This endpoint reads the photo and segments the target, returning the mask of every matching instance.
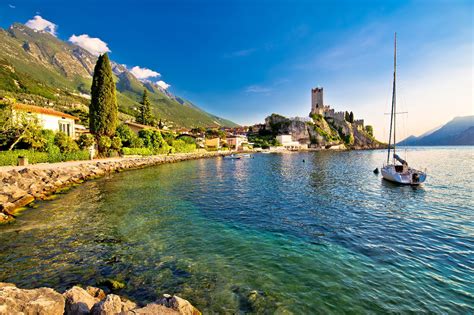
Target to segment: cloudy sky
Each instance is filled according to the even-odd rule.
[[[209,112],[231,119],[241,124],[261,122],[265,116],[274,112],[289,116],[306,116],[310,109],[310,88],[317,86],[324,87],[326,104],[330,104],[337,110],[349,110],[375,127],[376,135],[382,139],[387,137],[387,115],[383,114],[389,110],[393,59],[393,32],[398,32],[398,90],[399,110],[409,112],[400,118],[402,135],[419,134],[436,127],[457,116],[474,114],[473,95],[473,2],[457,0],[447,1],[252,1],[248,0],[236,1],[100,1],[12,1],[0,6],[0,26],[7,27],[14,22],[21,22],[82,46],[95,54],[109,52],[111,59],[125,65],[140,79],[153,81],[176,94],[189,99]]]

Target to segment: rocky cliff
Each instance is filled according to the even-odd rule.
[[[292,140],[300,142],[302,144],[308,144],[309,147],[318,149],[335,147],[351,149],[365,149],[382,148],[384,145],[373,137],[370,126],[364,128],[359,124],[342,120],[326,117],[326,118],[321,115],[314,115],[309,119],[294,118],[292,119],[276,114],[272,114],[265,119],[265,124],[259,132],[270,133],[274,135],[291,134]]]

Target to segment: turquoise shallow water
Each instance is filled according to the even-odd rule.
[[[380,167],[385,157],[385,151],[328,152],[283,154],[256,154],[254,159],[234,160],[213,159],[189,161],[122,173],[86,183],[52,201],[40,203],[39,208],[26,211],[14,225],[0,227],[0,281],[14,282],[25,287],[51,286],[63,291],[74,284],[93,285],[100,279],[110,277],[124,280],[128,287],[118,293],[143,303],[155,300],[161,293],[176,293],[188,299],[205,313],[266,313],[270,314],[385,313],[425,312],[436,313],[474,313],[474,148],[411,148],[407,158],[412,165],[428,167],[429,176],[425,185],[416,188],[393,186],[371,172],[376,167]]]

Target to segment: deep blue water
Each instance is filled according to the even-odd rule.
[[[283,154],[255,154],[253,159],[234,160],[214,159],[189,161],[122,173],[86,183],[52,201],[40,203],[39,208],[26,211],[14,225],[0,227],[0,281],[10,281],[26,287],[50,286],[63,290],[77,283],[94,285],[102,278],[116,278],[126,281],[127,287],[119,293],[143,303],[152,301],[162,293],[176,293],[188,299],[205,313],[325,314],[330,313],[474,313],[474,150],[471,146],[445,148],[411,148],[406,157],[412,166],[428,168],[428,181],[421,187],[397,186],[383,181],[371,171],[382,164],[386,155],[384,151],[326,152]]]

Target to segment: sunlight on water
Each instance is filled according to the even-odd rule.
[[[277,155],[255,155],[254,159],[230,160],[216,159],[191,161],[122,173],[86,183],[53,201],[42,203],[39,208],[25,212],[15,225],[0,227],[0,280],[13,282],[26,287],[50,286],[63,290],[74,284],[93,285],[103,277],[124,279],[128,286],[119,293],[143,303],[155,300],[161,293],[176,293],[189,300],[205,313],[291,313],[298,314],[338,312],[398,312],[470,313],[474,311],[474,205],[473,197],[474,154],[473,148],[412,148],[407,157],[411,165],[428,167],[429,178],[422,187],[401,187],[383,181],[371,171],[382,165],[385,151],[320,152]]]

